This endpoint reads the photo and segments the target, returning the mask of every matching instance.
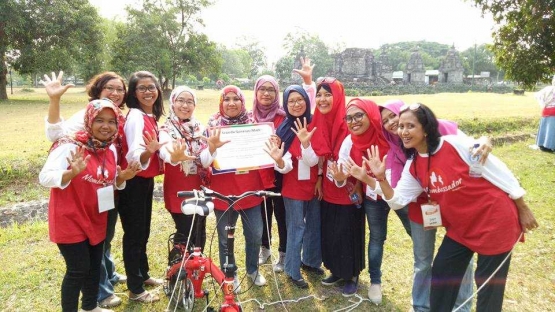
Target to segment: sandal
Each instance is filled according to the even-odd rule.
[[[160,300],[159,296],[157,294],[153,294],[147,291],[142,292],[144,293],[139,294],[135,294],[131,292],[129,292],[129,299],[133,301],[144,303],[150,303],[155,302]]]
[[[162,279],[158,279],[150,277],[150,278],[144,281],[144,285],[149,286],[158,286],[163,284],[163,280]]]

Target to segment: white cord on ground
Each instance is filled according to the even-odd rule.
[[[520,240],[522,238],[523,232],[521,232],[521,233],[517,240],[510,251],[505,258],[496,269],[480,287],[468,298],[456,309],[452,312],[457,312],[476,296],[481,289],[487,285],[487,284],[500,269],[505,263],[511,255],[516,245]]]
[[[365,301],[372,302],[368,299],[364,298],[357,294],[353,295],[355,296],[353,297],[358,299],[358,301],[356,303],[353,299],[349,299],[349,302],[353,303],[353,304],[343,308],[335,310],[333,311],[336,312],[345,311],[349,312],[358,307]]]
[[[280,298],[280,301],[278,301],[267,303],[261,303],[258,299],[254,298],[252,299],[248,299],[244,301],[239,302],[239,304],[244,304],[253,301],[257,303],[260,309],[265,309],[265,307],[274,305],[278,304],[282,304],[285,308],[285,303],[297,303],[301,301],[302,300],[306,300],[312,298],[313,298],[320,301],[323,301],[327,298],[321,298],[317,297],[314,295],[308,295],[310,296],[300,297],[296,299],[290,299],[284,300]]]

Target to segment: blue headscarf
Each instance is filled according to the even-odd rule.
[[[312,119],[312,115],[310,111],[311,105],[309,97],[304,88],[298,85],[291,85],[284,90],[283,95],[283,105],[286,115],[286,119],[281,123],[276,132],[276,133],[281,139],[284,144],[284,153],[288,151],[296,135],[291,129],[294,125],[294,122],[298,117],[302,122],[305,117],[308,125]],[[303,98],[306,104],[306,108],[304,113],[302,116],[296,117],[290,114],[288,104],[288,99],[291,92],[296,92],[300,94]]]

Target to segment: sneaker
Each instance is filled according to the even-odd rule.
[[[265,264],[270,257],[271,255],[271,250],[265,247],[266,246],[262,246],[260,247],[259,258],[259,265]]]
[[[346,282],[343,288],[342,295],[345,297],[349,297],[354,295],[355,294],[356,294],[358,287],[357,282],[351,280]]]
[[[318,267],[312,267],[305,264],[301,262],[301,269],[303,269],[305,271],[316,274],[316,275],[320,275],[320,276],[325,274],[324,270],[322,268]]]
[[[380,304],[382,301],[382,295],[381,288],[381,284],[371,284],[368,291],[368,296],[371,302],[375,304]]]
[[[116,284],[125,284],[127,281],[127,277],[126,275],[122,275],[117,273],[114,274],[118,277],[117,278]]]
[[[260,274],[258,270],[250,274],[247,274],[254,284],[258,286],[264,286],[266,283],[266,279]]]
[[[290,276],[290,280],[293,284],[299,288],[304,289],[308,288],[308,283],[302,278],[301,278],[298,280],[296,280],[291,277]]]
[[[132,301],[144,303],[149,303],[156,302],[160,300],[159,296],[150,292],[146,291],[140,294],[135,294],[130,291],[129,294],[129,299]]]
[[[274,272],[282,272],[284,271],[285,255],[287,255],[283,252],[279,252],[279,257],[278,261],[274,264],[273,269]]]
[[[121,304],[122,302],[121,298],[120,298],[114,294],[113,294],[108,297],[102,300],[98,303],[99,307],[104,308],[110,308],[115,307]]]
[[[158,279],[150,277],[150,278],[144,281],[144,285],[149,286],[158,286],[162,285],[164,281],[162,279]]]
[[[236,275],[234,278],[233,284],[234,286],[234,293],[236,294],[240,293],[241,290],[240,281]]]
[[[114,312],[113,310],[109,309],[107,309],[101,308],[97,306],[96,308],[92,310],[88,310],[80,309],[79,312]]]
[[[330,286],[334,285],[342,280],[342,279],[333,275],[331,275],[321,280],[321,283],[326,286]]]

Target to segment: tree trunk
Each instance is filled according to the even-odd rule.
[[[6,100],[8,99],[6,87],[7,87],[7,71],[5,59],[5,48],[4,46],[0,44],[0,100]]]

